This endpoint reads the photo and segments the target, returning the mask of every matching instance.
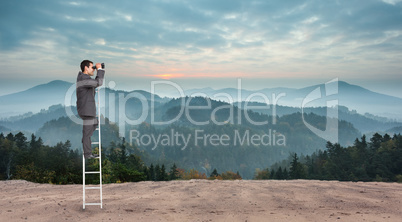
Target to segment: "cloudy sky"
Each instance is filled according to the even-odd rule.
[[[0,2],[0,95],[21,90],[41,83],[45,83],[56,79],[74,82],[82,59],[89,59],[95,62],[105,62],[107,67],[107,81],[116,81],[116,88],[149,89],[151,80],[167,79],[188,88],[209,86],[215,88],[236,87],[236,79],[241,78],[245,87],[259,89],[269,87],[303,87],[337,78],[379,92],[402,97],[402,61],[402,0],[396,0],[254,0],[135,0],[115,1],[18,0]]]

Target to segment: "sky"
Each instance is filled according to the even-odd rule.
[[[0,95],[16,92],[40,84],[56,80],[75,82],[80,62],[85,59],[106,64],[106,80],[114,82],[117,89],[150,89],[150,82],[154,80],[167,80],[176,83],[185,89],[209,87],[216,88],[237,87],[237,79],[242,79],[244,88],[257,89],[279,87],[299,88],[329,81],[335,78],[385,94],[402,97],[402,22],[402,0],[288,0],[284,1],[256,0],[136,0],[113,1],[18,0],[18,1],[0,1]]]

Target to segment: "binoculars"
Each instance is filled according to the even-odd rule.
[[[103,69],[105,68],[105,64],[103,63],[101,63],[102,70]],[[93,68],[95,71],[96,69],[96,65],[93,65],[92,69]]]

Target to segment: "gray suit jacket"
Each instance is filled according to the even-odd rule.
[[[78,73],[76,86],[77,106],[77,110],[80,117],[96,117],[95,92],[95,88],[102,85],[105,73],[105,70],[97,70],[97,75],[95,79],[93,79],[88,75],[81,72]]]

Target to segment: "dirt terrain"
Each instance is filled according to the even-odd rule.
[[[185,181],[155,182],[147,182],[116,184],[104,184],[103,189],[103,210],[98,206],[86,206],[86,210],[82,210],[82,185],[62,185],[38,184],[20,180],[0,181],[0,221],[141,221],[313,221],[402,221],[402,184],[394,183],[368,182],[346,182],[302,180],[278,181],[267,180],[263,181],[248,180],[226,181],[195,180]],[[87,197],[97,201],[99,190],[87,190]]]

